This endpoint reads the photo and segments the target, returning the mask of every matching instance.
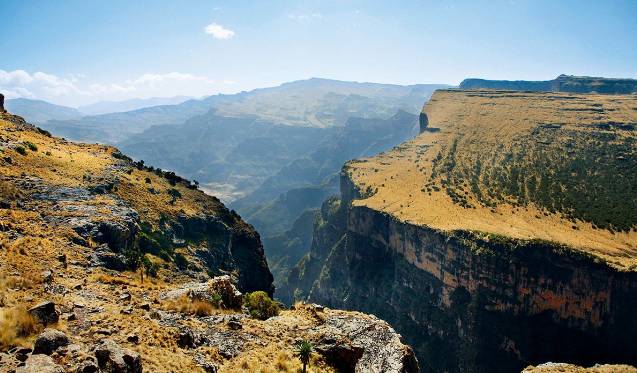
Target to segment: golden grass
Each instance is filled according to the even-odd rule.
[[[563,127],[575,131],[584,131],[581,124],[600,121],[637,122],[637,111],[629,109],[637,104],[634,96],[584,95],[586,100],[597,105],[601,103],[606,110],[603,114],[562,110],[575,105],[568,100],[558,100],[563,94],[527,93],[494,99],[460,91],[437,91],[425,108],[429,121],[429,127],[439,128],[439,132],[424,132],[414,139],[376,157],[350,162],[345,168],[359,190],[372,192],[370,197],[354,201],[354,206],[363,206],[388,213],[402,221],[448,231],[457,230],[471,230],[493,233],[520,239],[542,239],[560,243],[591,253],[619,267],[630,268],[637,265],[637,231],[619,232],[593,228],[592,224],[578,220],[574,223],[558,213],[550,214],[544,209],[533,204],[521,207],[503,201],[494,208],[481,206],[467,189],[467,197],[477,208],[464,208],[451,199],[444,190],[423,192],[423,187],[430,182],[433,171],[433,161],[440,152],[449,148],[452,142],[457,141],[456,164],[470,164],[480,154],[497,152],[500,145],[507,146],[520,134],[530,134],[539,124],[560,122]],[[621,131],[621,136],[632,136],[629,131]],[[449,176],[442,174],[438,178]]]
[[[28,338],[42,330],[42,326],[30,315],[25,307],[18,307],[0,309],[0,350],[6,349],[12,346],[22,346],[27,344]]]
[[[186,314],[200,316],[208,316],[213,314],[218,308],[214,305],[209,302],[203,300],[197,299],[192,299],[186,295],[181,298],[165,302],[164,307],[165,309],[174,311]]]

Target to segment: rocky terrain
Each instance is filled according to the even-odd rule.
[[[478,79],[472,78],[463,80],[458,88],[465,89],[499,89],[510,90],[543,91],[581,93],[618,94],[626,94],[637,93],[637,79],[617,79],[594,77],[566,75],[562,74],[555,79],[546,81],[525,81],[521,80],[515,81]]]
[[[551,361],[567,362],[590,367],[597,363],[637,363],[637,356],[631,346],[637,327],[633,316],[637,310],[637,218],[634,202],[637,102],[635,96],[521,92],[494,90],[444,90],[436,91],[420,116],[420,136],[376,157],[348,162],[341,173],[341,198],[325,202],[315,223],[311,251],[290,273],[288,287],[278,290],[292,299],[314,301],[334,307],[373,313],[390,322],[413,347],[424,371],[483,372],[514,371]]]
[[[316,305],[296,304],[292,309],[273,312],[277,307],[266,298],[275,291],[258,233],[217,199],[202,193],[194,182],[132,160],[114,148],[101,145],[78,144],[57,138],[13,115],[0,112],[0,372],[166,372],[170,371],[245,372],[297,371],[302,364],[294,355],[295,343],[308,339],[314,346],[309,371],[398,372],[420,371],[413,352],[387,323],[371,315],[329,309]]]

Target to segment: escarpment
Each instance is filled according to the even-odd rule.
[[[630,347],[637,332],[637,238],[634,202],[635,162],[635,124],[637,120],[634,97],[500,91],[438,90],[424,109],[428,126],[439,130],[422,132],[418,137],[376,157],[349,162],[341,173],[341,200],[327,200],[317,221],[310,253],[293,270],[288,281],[296,298],[374,314],[388,321],[412,345],[424,371],[484,372],[519,371],[528,366],[555,360],[589,367],[597,363],[637,363],[637,353]]]
[[[577,76],[565,75],[563,74],[552,80],[542,81],[526,81],[520,80],[516,81],[498,80],[476,79],[472,78],[463,80],[459,87],[462,89],[495,89],[510,90],[566,92],[579,93],[589,93],[594,92],[602,94],[629,94],[637,92],[637,79],[631,79],[605,78],[599,77]]]

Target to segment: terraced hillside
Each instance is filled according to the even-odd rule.
[[[432,97],[420,117],[421,135],[379,156],[348,162],[341,173],[341,199],[325,202],[315,223],[311,250],[289,274],[287,294],[298,300],[309,300],[331,306],[370,312],[389,321],[413,347],[425,372],[509,372],[553,360],[585,366],[601,363],[637,363],[637,354],[630,346],[637,330],[637,270],[636,149],[637,97],[487,90],[438,90]]]
[[[329,309],[316,305],[296,304],[293,310],[281,310],[267,297],[273,293],[272,279],[258,233],[217,199],[198,190],[197,185],[170,172],[146,167],[108,146],[67,142],[25,122],[22,118],[4,112],[0,106],[0,372],[168,372],[207,372],[298,371],[302,364],[293,354],[298,340],[308,340],[316,346],[310,362],[310,372],[366,371],[419,372],[413,352],[386,322],[370,315]]]

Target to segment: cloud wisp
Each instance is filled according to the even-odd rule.
[[[217,23],[213,22],[205,27],[204,30],[205,33],[211,35],[217,39],[224,40],[232,38],[235,34],[235,32]]]
[[[219,86],[224,85],[225,81],[217,84],[213,79],[203,76],[179,72],[171,72],[162,74],[152,73],[146,73],[136,78],[112,83],[100,83],[87,81],[86,77],[79,75],[73,75],[68,78],[64,78],[43,72],[30,73],[24,70],[5,71],[0,69],[0,91],[8,98],[21,98],[39,99],[69,106],[78,106],[93,102],[104,100],[122,100],[132,98],[157,97],[163,97],[179,95],[192,96],[202,96],[210,94]]]

